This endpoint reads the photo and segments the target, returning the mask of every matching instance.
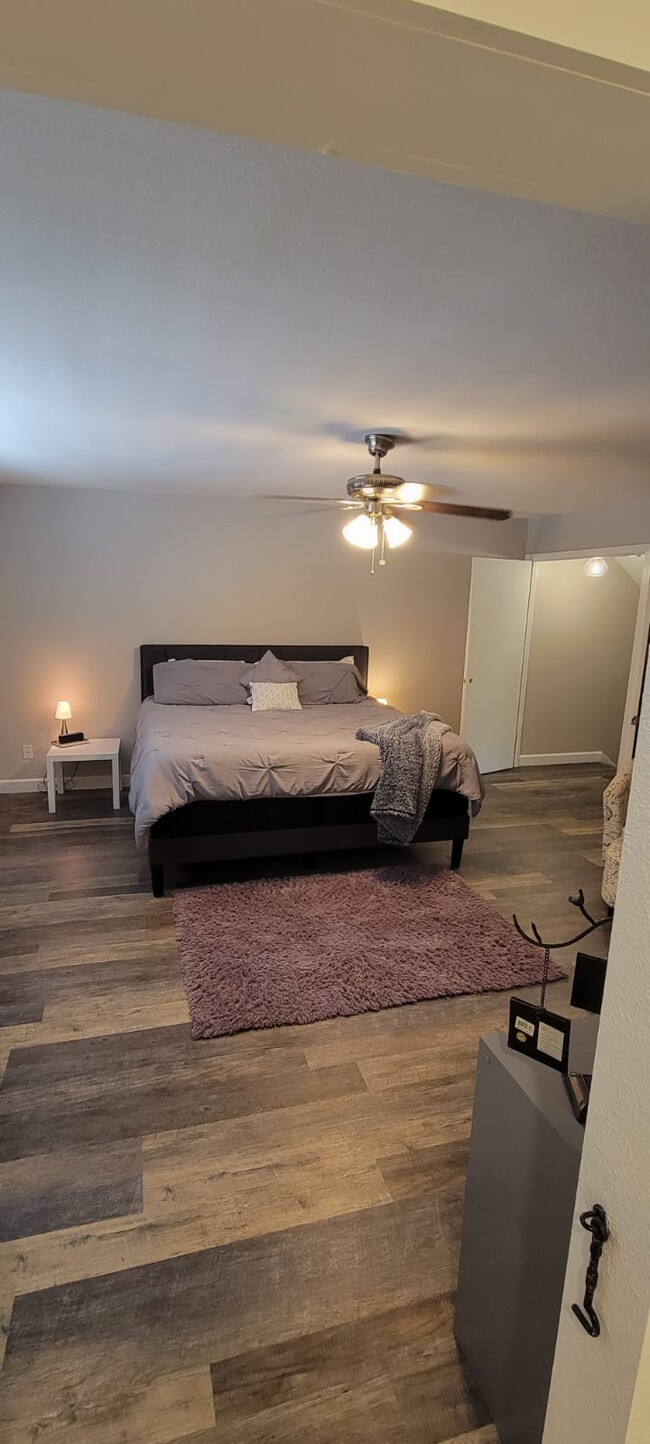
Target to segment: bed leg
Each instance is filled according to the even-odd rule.
[[[453,870],[457,870],[461,864],[464,842],[464,838],[457,838],[452,841],[451,862],[451,867]]]
[[[151,864],[151,883],[153,896],[157,898],[164,896],[164,877],[163,866],[158,864]]]

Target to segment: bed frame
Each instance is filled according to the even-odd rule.
[[[165,869],[172,866],[377,846],[376,824],[369,814],[373,793],[350,794],[226,801],[195,801],[165,814],[151,828],[148,850],[153,895],[160,898],[164,892]],[[328,646],[284,645],[170,645],[148,644],[140,646],[141,699],[153,694],[153,667],[157,662],[190,658],[259,661],[268,649],[283,660],[336,660],[343,656],[353,656],[360,675],[367,684],[369,648],[355,644]],[[415,841],[448,841],[452,843],[451,867],[459,868],[464,841],[469,833],[469,803],[459,793],[435,789]]]

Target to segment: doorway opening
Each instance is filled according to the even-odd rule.
[[[633,555],[604,558],[580,558],[534,561],[526,647],[523,664],[517,756],[519,766],[600,763],[616,768],[621,744],[644,567],[644,556]]]
[[[650,624],[650,552],[608,551],[597,568],[589,555],[519,560],[474,557],[472,567],[460,732],[474,748],[484,774],[518,767],[590,762],[621,769],[632,760],[647,659]]]

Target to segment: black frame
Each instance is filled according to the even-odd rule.
[[[153,895],[160,898],[164,893],[164,870],[170,866],[377,846],[376,825],[370,815],[372,792],[311,797],[254,799],[243,801],[202,801],[189,803],[164,815],[151,828],[148,850]],[[141,699],[153,694],[153,666],[160,661],[186,658],[258,661],[268,649],[283,660],[334,660],[351,655],[366,685],[368,673],[368,648],[359,644],[321,645],[187,645],[145,644],[140,647]],[[451,868],[460,867],[464,840],[469,836],[469,801],[459,793],[435,789],[415,841],[450,841],[452,845]]]

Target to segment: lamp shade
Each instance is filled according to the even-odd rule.
[[[55,713],[55,719],[61,721],[66,720],[70,720],[72,715],[69,702],[65,700],[61,700],[57,702]]]
[[[391,516],[384,519],[384,531],[389,547],[394,548],[400,546],[410,539],[412,535],[412,529],[407,526],[396,517]]]
[[[364,512],[358,515],[342,528],[342,532],[347,541],[356,546],[369,550],[377,546],[378,538],[378,529],[376,521]]]

